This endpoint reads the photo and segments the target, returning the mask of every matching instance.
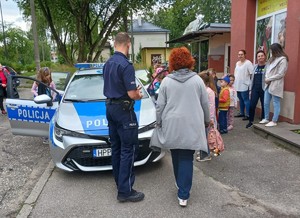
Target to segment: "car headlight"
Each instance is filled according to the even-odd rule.
[[[150,124],[143,127],[138,130],[138,133],[141,133],[146,132],[150,130],[155,128],[156,124],[156,120],[155,122],[151,123]]]
[[[63,141],[63,137],[64,135],[69,136],[78,137],[82,137],[83,135],[83,134],[68,130],[62,128],[56,124],[54,128],[54,132],[55,136],[56,139],[61,142]]]
[[[68,134],[70,131],[63,129],[56,125],[55,124],[54,131],[55,137],[58,141],[62,142],[63,140],[63,136]]]
[[[55,137],[58,141],[63,142],[63,136],[69,136],[73,137],[82,138],[92,139],[105,141],[108,144],[110,144],[108,136],[94,135],[90,135],[83,133],[81,133],[64,129],[56,124],[55,123],[54,130]]]

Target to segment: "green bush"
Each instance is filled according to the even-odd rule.
[[[63,56],[59,55],[58,58],[58,63],[63,64],[65,64],[65,60]]]
[[[74,66],[70,66],[65,64],[60,64],[56,63],[58,64],[53,64],[51,68],[52,71],[56,71],[67,72],[73,73],[77,70],[76,69]]]
[[[24,70],[28,72],[35,71],[36,67],[35,63],[31,63],[33,64],[28,64],[24,66],[23,70]]]
[[[40,64],[41,67],[47,67],[51,68],[53,64],[51,61],[42,61]]]

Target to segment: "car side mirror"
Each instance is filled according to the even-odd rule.
[[[52,100],[53,99],[46,94],[41,94],[43,95],[39,95],[34,98],[34,102],[37,104],[40,104],[47,103],[47,106],[51,106],[53,105]]]

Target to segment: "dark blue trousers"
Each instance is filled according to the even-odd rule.
[[[258,102],[258,100],[260,100],[261,106],[262,108],[260,120],[264,119],[264,91],[261,86],[259,87],[253,87],[252,91],[251,92],[250,106],[249,115],[249,122],[253,122],[254,120],[256,107]]]
[[[194,150],[180,149],[170,149],[171,152],[173,167],[175,178],[178,188],[179,186],[178,192],[178,196],[179,198],[184,200],[189,199],[190,195],[190,191],[192,186],[193,172],[193,170]]]
[[[227,133],[227,116],[228,110],[219,110],[219,129],[220,133]]]
[[[127,111],[123,110],[122,104],[106,103],[106,115],[108,122],[109,130],[109,134],[112,147],[112,161],[113,173],[116,184],[118,188],[118,196],[123,197],[127,197],[131,195],[132,189],[135,179],[134,169],[135,151],[138,146],[138,125],[136,115],[134,111]]]
[[[240,110],[240,114],[244,116],[249,116],[250,101],[249,96],[249,90],[241,92],[237,92],[237,95],[239,99]],[[245,108],[246,110],[246,115],[245,112]]]

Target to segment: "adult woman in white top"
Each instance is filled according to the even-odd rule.
[[[239,60],[236,64],[235,70],[234,73],[235,79],[234,86],[237,92],[237,95],[239,99],[240,112],[241,113],[234,117],[243,117],[243,120],[249,120],[249,111],[250,105],[249,92],[249,88],[251,80],[251,75],[253,71],[253,65],[250,61],[245,58],[246,52],[245,50],[239,50],[238,55]]]

